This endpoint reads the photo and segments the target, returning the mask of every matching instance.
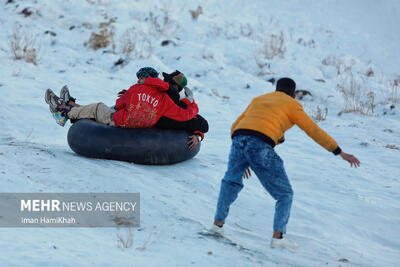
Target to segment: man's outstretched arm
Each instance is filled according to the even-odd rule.
[[[331,137],[314,122],[304,111],[300,104],[296,108],[294,112],[293,119],[295,124],[296,124],[304,131],[313,139],[327,150],[332,152],[336,155],[341,155],[342,159],[350,163],[351,167],[360,167],[360,161],[353,155],[343,152],[334,139]]]

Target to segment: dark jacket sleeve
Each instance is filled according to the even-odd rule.
[[[174,103],[180,107],[184,109],[188,108],[187,107],[187,104],[184,102],[180,101],[180,97],[178,92],[170,86],[168,90],[166,91],[165,91]]]

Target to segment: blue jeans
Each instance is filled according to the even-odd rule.
[[[215,221],[224,222],[228,214],[230,205],[234,202],[243,187],[243,175],[246,169],[250,166],[260,181],[263,186],[276,201],[273,230],[286,233],[286,226],[289,219],[293,196],[293,191],[284,168],[282,159],[277,154],[271,146],[257,137],[246,135],[238,135],[233,138],[229,159],[228,168],[222,180],[215,217]]]

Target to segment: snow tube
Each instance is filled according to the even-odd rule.
[[[85,157],[107,159],[124,161],[148,165],[163,165],[177,163],[194,157],[200,151],[200,141],[195,150],[189,150],[187,143],[190,133],[180,130],[172,130],[148,128],[142,129],[131,129],[114,127],[101,124],[92,120],[83,119],[76,122],[71,126],[68,132],[68,143],[71,149],[76,153]]]

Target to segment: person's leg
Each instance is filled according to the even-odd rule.
[[[93,119],[96,121],[106,125],[115,126],[115,124],[112,118],[114,111],[107,106],[103,103],[99,102],[101,103],[95,103],[83,106],[73,107],[71,109],[68,113],[68,118],[73,120],[84,119]]]
[[[274,238],[282,238],[282,233],[286,233],[286,226],[289,219],[293,196],[293,191],[285,170],[282,159],[277,154],[268,144],[259,139],[253,139],[253,140],[246,149],[246,156],[248,159],[251,167],[259,179],[263,186],[276,201],[275,210],[273,229],[274,229]]]
[[[220,192],[219,193],[218,202],[214,220],[214,224],[220,226],[220,227],[224,224],[225,220],[228,215],[230,205],[234,202],[243,187],[243,174],[249,165],[243,153],[243,149],[246,142],[246,137],[242,136],[237,136],[233,138],[229,159],[228,167],[224,177],[221,182]]]
[[[72,101],[69,101],[67,104],[72,107],[79,107],[82,106]]]

